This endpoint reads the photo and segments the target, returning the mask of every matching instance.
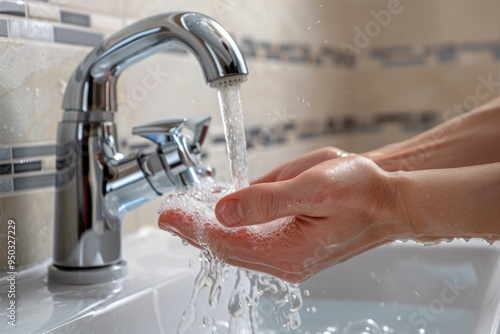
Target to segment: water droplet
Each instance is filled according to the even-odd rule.
[[[339,332],[339,328],[335,326],[328,326],[326,329],[328,333],[333,334],[337,333]],[[326,334],[326,333],[327,332],[323,333]]]
[[[394,332],[394,329],[386,325],[382,325],[381,328],[384,334],[385,333],[390,333]]]
[[[210,316],[204,316],[203,319],[203,327],[208,328],[212,327],[212,326],[214,322],[213,318]]]
[[[290,294],[290,302],[291,306],[290,309],[292,312],[296,312],[301,308],[303,303],[302,298],[300,294],[300,290],[295,289],[291,289]]]
[[[242,293],[241,291],[235,291],[231,297],[228,307],[229,312],[233,317],[237,318],[242,316],[244,311]]]
[[[309,290],[304,290],[303,292],[304,296],[309,296],[310,294]]]
[[[482,239],[485,243],[489,245],[493,245],[496,241],[496,239],[495,239],[491,237],[489,238]]]

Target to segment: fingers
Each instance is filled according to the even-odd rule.
[[[344,156],[345,151],[332,147],[325,147],[310,152],[292,161],[286,163],[276,168],[269,173],[259,178],[251,183],[254,184],[281,181],[292,179],[304,171],[324,161]]]
[[[180,237],[185,240],[192,245],[198,248],[201,248],[199,240],[201,239],[199,234],[201,231],[199,227],[202,222],[195,221],[192,215],[186,213],[180,210],[168,210],[161,213],[158,220],[158,225],[160,228],[170,232]]]
[[[232,227],[239,226],[245,226],[269,222],[284,217],[303,214],[310,210],[309,203],[309,197],[312,191],[311,184],[305,184],[300,180],[292,180],[270,183],[258,184],[247,187],[224,197],[217,204],[215,210],[217,218],[223,225]]]
[[[228,264],[239,267],[251,270],[265,273],[279,278],[285,281],[292,283],[299,283],[305,280],[310,277],[315,273],[311,271],[310,272],[302,271],[288,271],[268,265],[257,263],[249,262],[238,259],[229,258],[224,261]]]

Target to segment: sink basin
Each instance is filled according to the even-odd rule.
[[[376,249],[327,270],[313,277],[301,285],[304,293],[305,310],[302,314],[303,323],[310,324],[311,333],[325,333],[329,332],[348,333],[414,333],[418,334],[441,333],[497,333],[500,314],[500,249],[478,240],[467,242],[457,240],[451,243],[432,246],[423,246],[410,242],[404,244],[398,243]],[[371,328],[364,332],[359,328]]]
[[[477,333],[497,333],[500,314],[500,248],[474,240],[467,243],[461,241],[429,247],[409,243],[383,246],[327,270],[301,284],[304,304],[301,310],[302,326],[296,333]],[[46,265],[18,274],[16,289],[16,327],[9,326],[5,320],[8,303],[6,282],[0,283],[0,332],[5,333],[175,333],[192,292],[198,264],[198,251],[191,247],[182,246],[180,240],[163,231],[152,228],[145,228],[124,240],[124,256],[130,266],[127,278],[110,283],[87,286],[46,284]],[[262,333],[290,333],[276,325],[271,305],[263,298],[259,304],[260,328]],[[226,281],[219,309],[210,312],[213,318],[212,327],[219,323],[227,323],[228,318],[225,299],[232,286]],[[196,329],[194,333],[201,333],[205,329]],[[208,334],[211,326],[205,326]]]

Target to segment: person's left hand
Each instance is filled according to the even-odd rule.
[[[398,210],[399,195],[394,177],[381,169],[369,159],[358,156],[351,156],[322,162],[285,181],[255,184],[225,196],[217,204],[215,211],[220,223],[200,224],[192,216],[178,210],[167,210],[159,216],[159,227],[178,234],[192,244],[200,248],[200,242],[207,243],[214,254],[230,264],[267,273],[291,282],[300,282],[326,268],[380,245],[396,240],[399,236],[411,234],[410,226],[401,224]],[[202,225],[203,231],[195,230]],[[203,234],[203,240],[198,239]]]

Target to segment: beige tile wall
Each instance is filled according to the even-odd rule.
[[[90,48],[71,47],[52,44],[0,39],[0,67],[2,71],[0,82],[0,144],[21,146],[26,145],[53,144],[55,140],[56,128],[62,112],[60,107],[62,94],[69,75]],[[6,270],[6,264],[7,226],[9,218],[16,222],[16,268],[23,268],[31,264],[43,261],[50,257],[52,248],[54,193],[53,187],[41,189],[17,192],[13,194],[0,194],[0,273]],[[52,160],[44,161],[44,168],[53,171],[56,163]]]
[[[0,39],[0,68],[2,68],[2,77],[0,83],[0,111],[2,109],[1,122],[7,126],[0,127],[0,136],[2,144],[54,142],[57,122],[61,114],[61,100],[64,88],[71,72],[90,49],[82,47],[64,46],[57,44],[42,43]]]

